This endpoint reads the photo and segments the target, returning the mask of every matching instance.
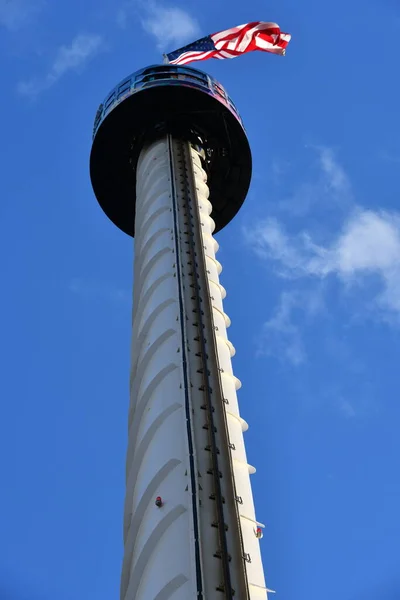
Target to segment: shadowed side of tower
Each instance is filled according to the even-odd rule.
[[[267,598],[259,545],[259,536],[249,476],[254,470],[247,462],[243,435],[248,426],[240,416],[236,393],[241,384],[232,372],[233,347],[226,336],[230,321],[223,308],[225,291],[219,281],[221,267],[216,258],[218,244],[212,235],[232,219],[245,199],[251,176],[251,157],[248,141],[236,108],[220,84],[199,70],[164,65],[143,69],[120,83],[100,107],[95,122],[90,172],[95,193],[106,214],[121,229],[135,238],[133,322],[129,417],[128,422],[127,481],[124,517],[124,557],[121,584],[121,600],[258,599]]]

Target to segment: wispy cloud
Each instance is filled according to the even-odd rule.
[[[57,50],[55,58],[49,72],[43,78],[35,78],[25,81],[21,81],[18,85],[18,92],[23,95],[31,97],[36,96],[53,85],[69,71],[78,71],[102,49],[103,45],[103,40],[100,35],[92,34],[79,34],[72,40],[71,44],[67,46],[63,45]]]
[[[175,5],[168,6],[154,1],[145,2],[135,1],[133,2],[128,2],[117,12],[117,21],[120,26],[124,28],[128,25],[130,16],[135,13],[138,14],[141,24],[145,32],[151,35],[155,40],[159,50],[174,50],[176,46],[195,39],[200,36],[200,28],[196,19],[185,10]]]
[[[16,31],[29,22],[33,15],[39,11],[43,4],[42,0],[0,0],[0,25],[10,31]]]
[[[278,208],[295,216],[303,216],[307,214],[316,207],[330,211],[347,209],[352,202],[352,191],[349,179],[345,171],[336,159],[334,151],[326,146],[307,146],[306,149],[313,152],[316,158],[311,170],[308,178],[297,185],[294,192],[278,202]]]
[[[324,380],[322,389],[316,391],[314,396],[315,406],[325,406],[330,407],[336,413],[347,419],[360,419],[369,418],[375,415],[379,412],[379,395],[376,391],[375,386],[368,380],[368,376],[362,378],[358,377],[345,378],[341,375],[337,375],[335,381],[331,380]]]
[[[107,283],[81,278],[75,278],[69,282],[68,288],[70,292],[84,298],[102,298],[115,304],[127,304],[131,303],[131,292],[126,289],[121,288],[111,283]]]
[[[341,165],[337,162],[332,149],[322,146],[317,147],[319,162],[322,172],[325,177],[324,183],[328,188],[331,191],[337,194],[344,195],[350,194],[350,183],[347,175]]]
[[[371,211],[358,208],[343,225],[342,229],[330,244],[322,245],[315,243],[309,233],[303,231],[293,236],[288,236],[280,223],[275,219],[268,219],[249,235],[253,241],[253,248],[260,256],[278,264],[278,274],[288,278],[309,277],[325,278],[329,275],[335,275],[347,285],[358,283],[368,277],[374,276],[379,278],[381,290],[376,299],[376,305],[383,309],[400,313],[400,214],[381,211]]]
[[[325,147],[317,147],[317,163],[308,170],[305,165],[307,186],[286,198],[303,202],[303,213],[292,211],[289,200],[283,214],[278,202],[274,202],[275,215],[249,225],[244,231],[245,238],[251,249],[268,267],[268,271],[276,276],[280,294],[278,303],[271,316],[264,324],[258,339],[261,354],[278,359],[287,372],[290,367],[298,367],[293,373],[293,389],[297,387],[302,400],[312,409],[322,406],[329,407],[336,413],[349,420],[366,417],[376,413],[378,404],[374,381],[360,355],[357,336],[354,344],[345,317],[346,312],[353,323],[356,316],[377,318],[400,325],[400,212],[367,209],[355,203],[355,196],[350,179],[332,151]],[[313,194],[310,202],[307,196],[307,189]],[[334,310],[334,301],[338,301],[337,315]],[[330,202],[332,211],[326,214],[326,209]],[[317,376],[314,368],[322,370]],[[285,180],[278,183],[285,186]]]
[[[170,45],[178,45],[191,40],[195,40],[200,34],[200,29],[198,23],[189,13],[178,7],[164,7],[154,3],[150,3],[147,8],[147,16],[142,19],[142,25],[145,30],[155,38],[159,49],[169,48]]]
[[[303,364],[307,359],[307,354],[303,340],[302,329],[298,315],[300,313],[307,318],[313,317],[323,310],[323,297],[319,290],[308,292],[296,290],[282,292],[279,303],[273,315],[264,325],[260,343],[259,354],[275,357],[282,362],[289,363],[295,366]]]
[[[339,397],[337,404],[337,406],[340,412],[347,418],[353,418],[357,415],[356,410],[351,402],[347,399],[343,397]]]
[[[283,178],[286,174],[290,165],[288,162],[277,158],[273,158],[271,162],[271,178],[274,184],[274,185],[278,186],[282,182]]]
[[[318,148],[317,188],[329,198],[338,198],[337,210],[327,215],[322,210],[315,219],[315,208],[303,219],[289,210],[283,214],[277,208],[276,215],[251,224],[243,230],[246,242],[254,253],[259,257],[280,282],[279,301],[271,316],[264,323],[258,338],[258,353],[279,360],[284,367],[303,367],[296,370],[296,378],[323,355],[330,365],[323,393],[316,388],[310,395],[333,407],[348,419],[373,414],[376,409],[376,396],[372,383],[368,383],[366,368],[358,353],[343,345],[334,347],[348,325],[366,317],[383,321],[396,327],[400,326],[400,211],[372,210],[357,205],[349,177],[328,148]],[[334,317],[335,301],[340,315],[336,331]],[[342,193],[347,203],[346,211],[338,199]],[[345,372],[346,383],[334,387],[335,379],[342,381]],[[329,386],[333,388],[328,397],[323,396]],[[315,183],[311,176],[309,183]]]
[[[255,253],[261,258],[274,262],[280,276],[290,278],[302,275],[304,270],[304,233],[300,234],[296,238],[292,238],[287,234],[279,220],[274,217],[270,217],[261,222],[255,227],[245,229],[244,234],[247,242]]]
[[[317,150],[319,174],[316,182],[309,182],[310,187],[314,186],[332,198],[344,197],[348,202],[346,214],[341,213],[337,228],[330,218],[328,222],[332,227],[328,230],[317,229],[311,232],[305,228],[290,234],[278,218],[272,217],[266,219],[255,227],[247,228],[244,232],[246,239],[255,253],[273,265],[276,274],[283,278],[292,279],[308,278],[323,279],[329,276],[334,276],[348,287],[357,284],[367,285],[369,281],[376,292],[376,281],[380,282],[380,290],[373,300],[374,306],[400,315],[400,213],[381,210],[368,210],[355,204],[350,180],[342,166],[338,162],[332,150],[325,146],[313,147]]]

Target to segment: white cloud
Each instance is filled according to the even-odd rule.
[[[27,23],[36,12],[38,12],[42,4],[41,0],[0,0],[0,25],[11,31],[15,31]]]
[[[331,242],[324,245],[315,244],[308,232],[303,231],[291,237],[287,235],[279,222],[275,219],[268,219],[250,234],[246,238],[252,243],[253,248],[260,256],[278,264],[278,273],[286,277],[313,277],[324,278],[330,275],[335,275],[342,281],[349,285],[371,276],[379,277],[381,291],[375,301],[381,308],[400,313],[400,214],[360,209],[354,211]]]
[[[350,182],[345,171],[337,161],[334,153],[332,149],[324,146],[310,146],[306,148],[313,150],[316,154],[317,158],[312,170],[313,172],[311,176],[300,184],[292,194],[278,202],[278,208],[288,212],[294,216],[304,216],[317,207],[324,210],[335,210],[348,208],[352,201],[352,191]]]
[[[284,291],[281,295],[278,306],[273,316],[264,324],[259,354],[273,356],[284,362],[288,362],[297,367],[307,361],[307,356],[302,337],[302,329],[297,318],[296,323],[294,312],[301,313],[307,317],[313,317],[322,310],[323,306],[322,296],[319,289],[311,293],[298,290]]]
[[[81,68],[101,50],[103,44],[103,40],[101,36],[93,34],[79,34],[74,38],[69,46],[61,46],[58,50],[50,70],[45,77],[38,79],[34,79],[20,82],[18,86],[18,92],[23,95],[33,97],[52,86],[64,75],[69,71],[74,70],[78,70]]]
[[[331,257],[326,266],[345,274],[351,274],[357,271],[368,271],[381,273],[390,276],[390,272],[397,267],[400,257],[400,218],[398,214],[391,214],[383,212],[364,211],[360,210],[349,220],[334,247]]]
[[[289,237],[284,230],[278,219],[271,217],[266,219],[257,226],[244,231],[245,238],[255,252],[262,258],[272,260],[278,265],[280,275],[290,277],[296,276],[297,269],[301,271],[304,267],[304,259],[301,241]]]
[[[306,355],[299,328],[292,320],[292,312],[296,305],[296,298],[294,294],[289,292],[284,292],[281,297],[279,305],[275,313],[271,319],[264,324],[261,353],[271,356],[275,356],[282,360],[287,361],[297,366],[303,363],[306,359]]]
[[[80,34],[74,38],[70,46],[62,46],[58,51],[51,72],[52,77],[57,80],[69,70],[80,67],[96,54],[100,49],[102,42],[101,36],[97,35],[90,35]]]
[[[286,161],[277,158],[273,158],[271,162],[271,178],[274,184],[274,185],[278,186],[282,181],[289,168],[290,164]],[[261,175],[260,178],[261,180]]]
[[[117,12],[117,22],[120,27],[125,28],[129,20],[130,15],[135,12],[139,12],[139,17],[143,29],[155,39],[158,49],[163,50],[176,50],[175,46],[197,39],[200,35],[200,29],[197,20],[193,17],[185,10],[177,6],[167,6],[154,1],[144,2],[140,1],[128,2]]]
[[[301,399],[310,407],[327,406],[347,419],[367,417],[378,411],[377,394],[359,350],[347,342],[347,323],[343,322],[343,311],[351,310],[351,319],[366,315],[376,318],[400,325],[400,212],[366,209],[355,204],[350,180],[330,149],[318,148],[318,165],[299,192],[292,195],[291,200],[303,202],[303,213],[287,210],[284,223],[274,216],[252,224],[244,232],[246,240],[252,249],[281,280],[280,301],[271,317],[264,325],[258,340],[261,346],[261,353],[281,360],[286,372],[289,365],[300,367],[293,374],[293,387],[301,391]],[[335,313],[329,309],[337,298],[340,318],[335,320]],[[314,366],[318,369],[322,364],[322,378],[309,375]],[[326,215],[327,202],[331,201],[331,212]],[[312,204],[312,210],[305,219],[297,218],[306,214]],[[306,196],[309,190],[312,195],[311,200]],[[285,208],[290,209],[289,201]]]
[[[350,183],[344,170],[336,160],[332,149],[325,147],[318,147],[319,161],[323,175],[325,176],[325,184],[333,191],[338,194],[346,194],[350,193]]]
[[[148,16],[142,20],[143,29],[154,36],[160,49],[166,48],[172,44],[181,44],[187,41],[194,41],[199,35],[200,29],[196,20],[185,11],[177,7],[164,7],[151,3],[148,9]]]
[[[354,418],[357,414],[355,409],[354,407],[350,401],[342,397],[341,396],[338,400],[337,406],[340,412],[347,418]]]
[[[314,390],[311,394],[314,401],[313,407],[322,406],[328,406],[336,413],[347,419],[364,419],[376,415],[379,410],[379,394],[369,380],[367,375],[363,377],[356,377],[349,380],[347,377],[343,377],[343,370],[337,375],[335,379],[324,380],[322,388]]]

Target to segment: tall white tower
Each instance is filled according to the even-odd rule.
[[[250,478],[255,469],[247,461],[243,437],[247,425],[240,415],[236,393],[241,384],[232,371],[231,357],[236,353],[226,334],[231,321],[222,308],[225,291],[218,278],[222,267],[215,257],[219,246],[212,234],[231,221],[245,199],[251,176],[251,156],[247,138],[235,106],[219,83],[196,69],[165,65],[146,68],[121,81],[100,107],[96,116],[91,161],[91,179],[98,201],[113,223],[135,238],[133,321],[124,521],[124,557],[121,581],[121,600],[265,600],[267,596],[259,545],[263,525],[256,521]]]

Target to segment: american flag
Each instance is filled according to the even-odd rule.
[[[168,54],[164,55],[170,64],[181,65],[194,61],[203,60],[210,58],[224,59],[229,58],[233,58],[247,52],[258,50],[283,55],[285,54],[285,50],[291,38],[290,34],[281,32],[279,26],[275,23],[258,21],[242,25],[204,37],[186,46]]]

